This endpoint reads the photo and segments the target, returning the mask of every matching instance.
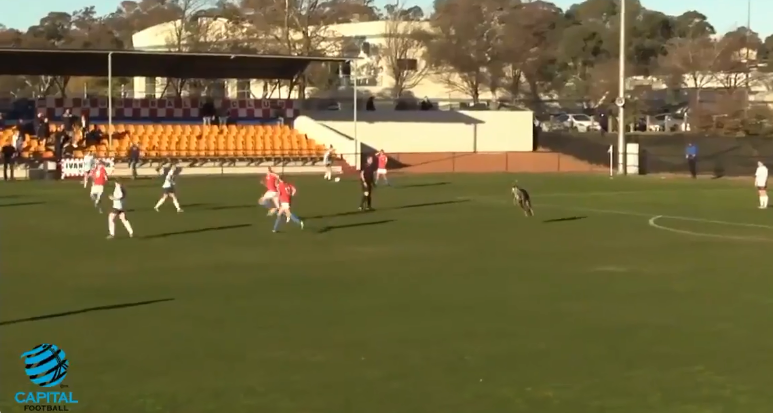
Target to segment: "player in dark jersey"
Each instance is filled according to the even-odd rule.
[[[366,165],[363,166],[360,173],[360,178],[362,189],[361,203],[359,209],[360,211],[366,210],[368,211],[372,210],[372,194],[375,182],[376,165],[373,160],[373,157],[369,156],[366,161]]]
[[[516,184],[514,184],[511,190],[513,197],[513,204],[519,206],[524,212],[527,217],[535,215],[532,207],[529,193],[524,189],[520,187]]]

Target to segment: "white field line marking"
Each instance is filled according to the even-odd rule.
[[[702,193],[700,192],[734,191],[740,188],[725,188],[701,189],[679,188],[681,189],[646,190],[630,191],[611,191],[589,192],[561,193],[557,193],[537,194],[537,198],[550,197],[587,197],[604,196],[629,195],[660,193],[683,192],[685,191]]]
[[[648,190],[628,191],[611,191],[589,192],[557,193],[538,194],[538,198],[566,197],[571,198],[578,197],[576,198],[607,196],[628,195],[681,192],[687,191],[693,193],[713,192],[722,191],[734,191],[740,188],[728,188],[698,189],[682,188],[680,189]],[[482,195],[462,196],[455,198],[458,200],[465,200],[489,203],[510,203],[508,202],[500,202],[503,198],[506,199],[511,197],[508,191],[504,191],[502,197],[497,197],[490,195]]]
[[[670,215],[664,215],[652,213],[646,213],[630,211],[599,209],[575,207],[570,207],[558,205],[539,204],[540,207],[546,207],[563,209],[581,212],[587,212],[607,214],[612,214],[643,217],[649,218],[654,217],[658,217],[658,219],[669,219],[694,222],[733,226],[753,228],[757,228],[773,230],[773,226],[769,225],[733,222],[707,219],[693,217]]]
[[[535,207],[542,207],[562,209],[571,211],[621,215],[649,218],[656,217],[659,219],[668,219],[685,221],[702,223],[732,226],[773,230],[773,226],[769,225],[748,223],[744,223],[716,220],[685,216],[669,215],[622,210],[601,209],[577,207],[549,204],[539,204]],[[503,199],[488,197],[458,197],[458,199],[463,199],[475,202],[482,202],[494,204],[511,204],[511,201],[507,201]]]
[[[669,217],[660,215],[659,216],[655,216],[649,219],[648,224],[654,228],[679,234],[694,236],[742,241],[758,241],[771,242],[773,239],[758,237],[737,236],[729,235],[714,234],[691,231],[672,228],[657,224],[656,220]],[[722,223],[727,225],[742,226],[747,226],[745,225],[740,225],[733,223]]]

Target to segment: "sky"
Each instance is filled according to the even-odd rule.
[[[673,15],[677,15],[689,10],[696,10],[708,16],[709,20],[720,33],[725,32],[747,24],[747,2],[742,0],[641,0],[645,7]],[[0,24],[22,30],[37,23],[40,18],[53,10],[70,12],[87,6],[94,5],[100,14],[113,12],[121,0],[32,0],[19,7],[4,7],[0,17]],[[763,38],[773,33],[773,25],[767,23],[768,17],[773,15],[773,0],[746,0],[751,2],[751,28],[760,34]],[[416,4],[426,8],[431,8],[432,0],[407,0],[407,4]],[[575,0],[552,0],[555,4],[565,9],[579,1]],[[388,0],[376,0],[377,4],[387,4]]]

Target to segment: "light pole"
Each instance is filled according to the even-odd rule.
[[[625,17],[626,13],[626,0],[620,0],[620,10],[619,69],[619,75],[618,80],[619,84],[618,97],[615,102],[618,108],[618,174],[623,175],[626,173],[625,162],[625,152],[626,141],[625,132],[626,126],[624,105],[625,107],[625,71],[626,49],[625,43],[626,39],[625,33],[626,29]]]

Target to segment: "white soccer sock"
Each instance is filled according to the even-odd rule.
[[[101,195],[95,194],[93,197],[94,203],[97,207],[101,200]]]
[[[84,176],[83,183],[84,188],[86,188],[88,184],[88,176]]]
[[[130,223],[127,219],[123,218],[122,221],[123,224],[129,234],[129,235],[133,235],[133,229]]]
[[[109,235],[114,236],[115,234],[115,224],[114,219],[110,218],[108,223]]]
[[[176,198],[173,198],[173,203],[177,210],[180,210],[181,208],[179,202]]]
[[[165,197],[162,197],[157,203],[154,208],[157,209],[161,207],[164,203],[166,199]]]
[[[761,206],[763,207],[767,207],[768,205],[768,197],[769,196],[765,195],[761,197]]]

